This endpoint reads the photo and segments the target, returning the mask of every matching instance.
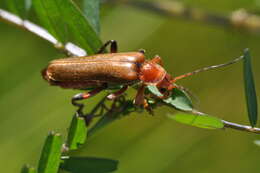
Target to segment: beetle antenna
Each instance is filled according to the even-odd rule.
[[[241,56],[229,62],[223,64],[215,65],[207,67],[202,68],[194,71],[192,72],[187,73],[180,76],[175,77],[171,82],[173,83],[180,79],[185,78],[189,76],[194,75],[200,72],[207,71],[209,70],[218,68],[228,66],[235,63],[244,58],[244,56]]]

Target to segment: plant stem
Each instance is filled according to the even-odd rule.
[[[245,9],[239,9],[235,11],[231,12],[231,14],[226,16],[219,14],[210,12],[196,8],[190,7],[186,5],[180,1],[170,1],[166,2],[162,1],[154,2],[139,1],[127,0],[111,0],[107,2],[115,3],[124,4],[152,12],[156,13],[160,15],[175,18],[180,18],[203,23],[208,24],[212,24],[232,28],[230,27],[244,30],[249,32],[253,32],[260,33],[260,16],[253,14],[248,13]]]
[[[253,133],[260,134],[260,128],[255,128],[254,126],[254,128],[250,126],[244,125],[239,124],[230,122],[223,120],[221,121],[224,123],[224,127],[227,128],[231,128],[237,130],[249,132]]]
[[[225,120],[221,120],[224,125],[224,128],[231,128],[237,130],[244,131],[252,133],[260,134],[260,128],[255,128],[250,126],[244,125],[239,124],[231,122]],[[207,115],[204,113],[200,112],[196,110],[193,110],[191,113],[201,116]]]
[[[86,56],[86,52],[81,48],[72,43],[68,42],[69,43],[64,44],[60,42],[49,33],[48,31],[41,27],[27,20],[24,20],[19,17],[16,15],[2,9],[0,9],[0,22],[1,20],[3,21],[30,32],[47,41],[51,43],[57,49],[64,53],[68,56]]]
[[[202,22],[233,26],[240,28],[246,29],[250,31],[260,31],[260,17],[255,15],[249,14],[244,11],[239,11],[233,12],[231,16],[227,17],[209,13],[204,12],[194,8],[190,8],[185,6],[180,2],[167,2],[156,2],[150,3],[125,0],[123,1],[118,0],[118,2],[124,3],[130,5],[151,11],[155,11],[163,15],[175,17],[180,17]],[[27,20],[22,19],[16,15],[2,9],[0,9],[0,20],[14,25],[20,28],[30,32],[47,41],[53,44],[55,48],[63,52],[69,56],[85,56],[86,52],[82,49],[74,44],[69,42],[64,45],[52,36],[48,31],[41,27]],[[255,128],[245,125],[243,125],[222,120],[225,128],[231,128],[237,130],[243,131],[260,134],[260,128]],[[200,115],[205,115],[204,113],[196,111],[191,112]]]

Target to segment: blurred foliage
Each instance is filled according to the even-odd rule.
[[[244,71],[243,69],[244,75],[245,91],[247,106],[249,120],[252,127],[255,127],[257,123],[258,117],[258,111],[257,106],[258,108],[257,101],[257,97],[255,89],[253,74],[251,66],[251,57],[248,49],[247,48],[244,52],[245,59],[244,60]]]
[[[174,113],[171,108],[163,107],[155,111],[155,116],[135,113],[116,121],[89,138],[87,142],[80,151],[71,152],[77,156],[85,156],[106,157],[116,159],[120,161],[118,172],[147,172],[151,173],[166,172],[235,172],[239,173],[252,172],[260,169],[259,163],[260,148],[252,143],[258,137],[254,135],[230,130],[222,131],[209,131],[179,124],[169,120],[164,115],[169,112]],[[64,57],[50,45],[31,34],[20,30],[4,23],[0,23],[1,38],[0,43],[1,58],[0,69],[0,77],[1,81],[0,90],[1,95],[0,100],[0,134],[2,138],[0,142],[0,165],[3,172],[18,172],[24,163],[37,164],[44,139],[50,129],[65,134],[75,109],[70,103],[71,96],[79,91],[63,90],[57,87],[49,87],[47,83],[41,79],[40,70],[46,66],[49,60]],[[164,65],[170,74],[176,76],[204,66],[216,64],[224,62],[240,55],[245,47],[249,47],[253,58],[251,59],[255,76],[260,76],[260,67],[258,69],[260,52],[259,47],[260,35],[251,34],[209,25],[180,20],[167,19],[157,15],[125,6],[117,6],[112,8],[108,5],[102,5],[101,31],[102,41],[113,39],[118,40],[120,51],[133,51],[142,48],[146,49],[149,59],[158,53],[164,61]],[[225,119],[243,123],[247,122],[247,113],[244,99],[241,63],[222,70],[203,73],[180,82],[180,84],[190,89],[200,100],[197,107],[201,110]],[[231,11],[240,8],[259,10],[257,1],[228,0],[211,1],[201,0],[197,1],[185,0],[187,4],[220,13],[227,14]],[[87,101],[88,111],[103,96],[101,94]],[[256,87],[260,85],[259,78],[255,78]],[[128,93],[135,93],[134,89]]]

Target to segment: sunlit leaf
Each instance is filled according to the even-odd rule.
[[[87,18],[89,22],[98,34],[100,31],[100,27],[99,16],[100,0],[83,0],[83,12],[84,14]]]
[[[217,129],[225,127],[224,126],[223,122],[219,119],[218,118],[206,115],[196,115],[190,114],[178,113],[180,114],[170,115],[169,114],[169,118],[177,121],[178,122],[189,125],[201,128],[213,129]]]
[[[75,150],[76,149],[86,141],[87,133],[87,126],[86,128],[85,120],[83,118],[76,116],[74,116],[70,125],[69,131],[68,134],[67,144],[69,149],[71,150]]]
[[[168,99],[164,99],[164,102],[173,106],[177,108],[178,109],[187,111],[191,111],[193,108],[191,100],[185,92],[181,90],[175,88],[174,90],[173,88],[173,93]]]
[[[254,81],[252,69],[251,62],[251,57],[249,51],[249,49],[245,49],[244,54],[244,77],[245,91],[247,106],[249,120],[252,127],[256,126],[258,117],[257,103],[257,99],[256,94]]]
[[[56,0],[33,0],[33,5],[39,20],[40,20],[41,23],[53,36],[61,42],[64,43],[66,42],[68,38],[68,34],[66,28],[66,24],[64,20],[60,3],[63,3]]]
[[[162,97],[163,96],[157,88],[156,86],[152,85],[148,85],[147,87],[150,92],[159,97]]]
[[[9,11],[23,18],[26,18],[28,15],[28,13],[31,7],[31,0],[5,0],[6,4],[6,7],[7,5]]]
[[[61,165],[61,168],[72,173],[109,173],[116,170],[117,169],[118,161],[109,159],[101,158],[82,157],[69,157],[65,159]]]
[[[191,111],[193,108],[192,102],[189,96],[183,91],[176,88],[174,88],[171,96],[165,99],[163,99],[163,102],[167,103],[167,104],[176,108],[180,110],[189,111]],[[157,87],[151,85],[149,86],[148,87],[149,91],[155,95],[159,97],[163,96],[162,95],[157,88]]]
[[[38,166],[38,173],[57,173],[60,164],[60,160],[62,148],[62,140],[61,135],[53,132],[51,132],[48,136],[43,147],[40,160]]]
[[[42,2],[42,0],[33,0],[33,5],[34,11],[35,11],[39,21],[43,27],[49,31],[55,38],[62,42],[63,42],[63,38],[64,39],[62,35],[63,33],[64,27],[60,28],[61,29],[60,32],[56,30],[59,28],[56,29],[54,25],[53,27],[54,17],[53,18],[52,15],[44,5],[44,3],[48,2],[48,0]],[[54,11],[52,9],[56,7],[54,6],[53,6],[50,11]],[[58,13],[58,11],[54,13]],[[52,2],[54,2],[53,0]]]
[[[56,0],[58,1],[62,1],[61,6],[61,10],[62,8],[64,18],[67,22],[68,28],[77,43],[78,44],[87,51],[88,54],[95,54],[99,49],[102,45],[102,43],[97,34],[88,21],[80,11],[79,9],[73,1],[69,0]]]
[[[79,46],[86,50],[88,54],[93,54],[97,52],[100,47],[101,47],[102,43],[97,34],[90,23],[89,23],[87,19],[76,5],[72,0],[34,0],[33,2],[35,10],[41,22],[48,31],[56,37],[59,41],[63,42],[68,41],[68,36],[72,36],[71,42],[75,41]]]

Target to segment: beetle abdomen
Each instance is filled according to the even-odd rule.
[[[136,56],[131,55],[134,53],[123,54],[119,53],[109,54],[103,54],[92,56],[87,57],[71,58],[61,59],[52,61],[46,69],[42,73],[43,77],[52,85],[58,85],[64,88],[79,88],[77,89],[85,88],[91,86],[99,86],[105,83],[109,85],[124,84],[129,84],[133,83],[138,80],[139,64],[144,61],[144,56],[137,52],[136,51]]]

